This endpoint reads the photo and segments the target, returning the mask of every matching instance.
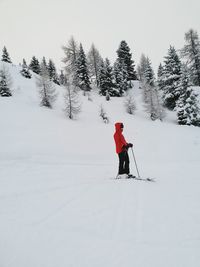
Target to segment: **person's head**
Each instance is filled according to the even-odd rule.
[[[115,128],[117,132],[119,131],[123,131],[124,126],[122,122],[119,122],[115,123]]]

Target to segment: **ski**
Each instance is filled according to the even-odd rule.
[[[132,175],[128,177],[123,177],[117,176],[116,179],[132,179],[144,181],[149,182],[155,182],[155,179],[153,178],[148,178],[150,177],[146,178],[138,177]]]
[[[149,182],[155,182],[155,179],[151,178],[147,177],[149,178],[134,177],[131,177],[126,179],[132,179],[144,181]]]

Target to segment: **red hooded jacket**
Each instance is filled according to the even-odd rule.
[[[116,132],[115,130],[114,138],[116,146],[116,153],[118,154],[122,152],[123,150],[123,146],[126,146],[128,144],[125,139],[122,133],[122,129],[121,127],[122,123],[120,122],[116,123],[115,122],[115,126]]]

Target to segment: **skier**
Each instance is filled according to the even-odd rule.
[[[133,147],[133,144],[131,143],[127,143],[122,133],[123,131],[124,126],[123,123],[119,122],[117,122],[116,124],[115,122],[115,126],[116,132],[115,130],[114,138],[116,146],[116,153],[118,154],[119,158],[119,168],[117,177],[118,179],[120,175],[125,174],[126,174],[126,178],[129,178],[134,177],[131,173],[130,175],[129,162],[128,149],[129,147]]]

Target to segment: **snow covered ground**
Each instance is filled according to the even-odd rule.
[[[132,116],[125,113],[122,98],[114,98],[109,102],[93,93],[93,102],[82,97],[82,112],[77,120],[71,121],[64,117],[62,98],[63,92],[58,86],[59,98],[54,109],[50,110],[39,107],[39,100],[34,78],[30,80],[23,78],[19,73],[18,67],[9,66],[9,70],[13,78],[13,98],[0,98],[0,267],[134,267],[196,267],[200,265],[200,128],[176,125],[174,113],[168,113],[165,122],[151,122],[143,111],[140,92],[137,88],[134,92],[137,106],[136,114]],[[123,179],[115,180],[118,162],[113,139],[115,121],[121,121],[125,124],[124,134],[127,141],[132,142],[141,176],[157,178],[155,183]],[[110,124],[103,124],[99,116],[99,108],[102,103],[110,119]],[[136,174],[133,158],[130,152],[132,174]]]

